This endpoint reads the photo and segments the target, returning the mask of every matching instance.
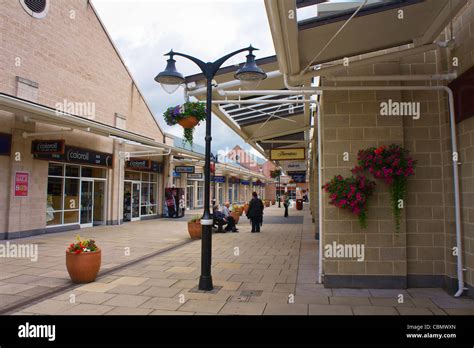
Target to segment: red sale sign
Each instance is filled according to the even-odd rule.
[[[15,197],[27,197],[28,195],[29,176],[29,172],[16,172],[15,175]]]

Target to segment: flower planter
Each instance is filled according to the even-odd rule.
[[[270,202],[269,201],[265,201],[265,207],[270,207]]]
[[[234,211],[229,214],[234,218],[235,222],[235,224],[237,224],[239,220],[240,216],[240,214],[238,212]]]
[[[66,252],[66,266],[72,282],[77,283],[87,283],[95,281],[101,265],[101,251],[99,248],[97,251],[89,252],[84,252],[77,254],[67,251]]]
[[[192,240],[193,239],[201,239],[202,233],[202,226],[200,222],[199,221],[197,222],[188,222],[188,232]]]
[[[177,121],[179,125],[180,125],[184,128],[189,129],[193,128],[198,125],[199,121],[196,117],[192,116],[188,116],[188,117],[181,119]]]
[[[246,215],[247,213],[249,208],[249,204],[246,203],[243,208],[243,210],[245,213]]]

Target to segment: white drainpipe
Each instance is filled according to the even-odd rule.
[[[285,86],[291,96],[296,90],[301,94],[317,94],[326,91],[423,91],[442,91],[448,93],[452,149],[453,153],[458,154],[456,124],[455,120],[454,97],[452,90],[446,86],[354,86],[344,87],[340,86],[334,87],[330,86],[314,87],[296,87],[290,86],[287,82],[286,75],[284,75]],[[459,172],[458,168],[459,162],[453,163],[455,217],[457,250],[457,265],[458,287],[455,297],[460,297],[465,289],[464,281],[464,270],[462,256],[461,214],[459,179]],[[322,259],[323,255],[321,251],[323,237],[322,214],[322,190],[319,189],[320,212],[319,223],[320,252],[319,255],[320,279],[322,276]],[[273,95],[283,91],[256,91],[225,91],[226,95],[256,95]],[[322,174],[319,165],[321,158],[321,144],[318,142],[318,166],[319,186],[321,186]],[[401,75],[392,77],[392,81],[410,81],[410,77]],[[367,77],[358,77],[358,81],[370,81],[373,77],[369,76]],[[439,79],[445,80],[455,75],[448,74],[442,78],[442,75],[437,75]],[[318,139],[320,142],[320,119],[318,114]],[[345,78],[339,78],[342,82]]]

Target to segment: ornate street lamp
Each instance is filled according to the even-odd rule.
[[[192,56],[181,53],[171,51],[164,56],[169,56],[165,70],[155,77],[155,81],[159,82],[165,91],[170,94],[177,90],[180,85],[184,84],[185,78],[177,70],[175,64],[174,56],[181,56],[194,62],[200,68],[207,80],[206,117],[205,158],[205,167],[204,171],[205,177],[204,213],[201,219],[202,231],[201,268],[201,273],[199,281],[199,290],[204,290],[209,291],[213,289],[213,285],[211,273],[212,230],[213,218],[210,212],[210,180],[211,144],[211,120],[212,98],[212,81],[215,75],[225,61],[237,54],[245,51],[249,52],[246,63],[235,74],[235,78],[239,79],[244,85],[255,85],[267,77],[266,73],[256,65],[255,58],[253,51],[258,50],[250,45],[249,47],[238,50],[226,55],[215,61],[206,63]]]

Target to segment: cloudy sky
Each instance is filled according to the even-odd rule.
[[[192,55],[205,61],[213,61],[230,52],[251,44],[261,50],[256,52],[257,59],[275,54],[263,0],[92,0],[96,9],[153,111],[164,131],[182,137],[182,128],[178,126],[168,127],[161,116],[167,107],[179,104],[184,101],[183,91],[181,88],[172,95],[167,95],[153,79],[166,66],[166,58],[162,56],[171,49]],[[233,147],[237,144],[246,149],[251,149],[240,137],[222,123],[217,117],[213,117],[212,125],[213,139],[213,152]],[[200,73],[199,68],[187,60],[177,57],[177,69],[185,75]],[[203,123],[195,132],[195,143],[203,145],[205,128]],[[229,60],[223,66],[239,63],[245,61],[245,52]]]

